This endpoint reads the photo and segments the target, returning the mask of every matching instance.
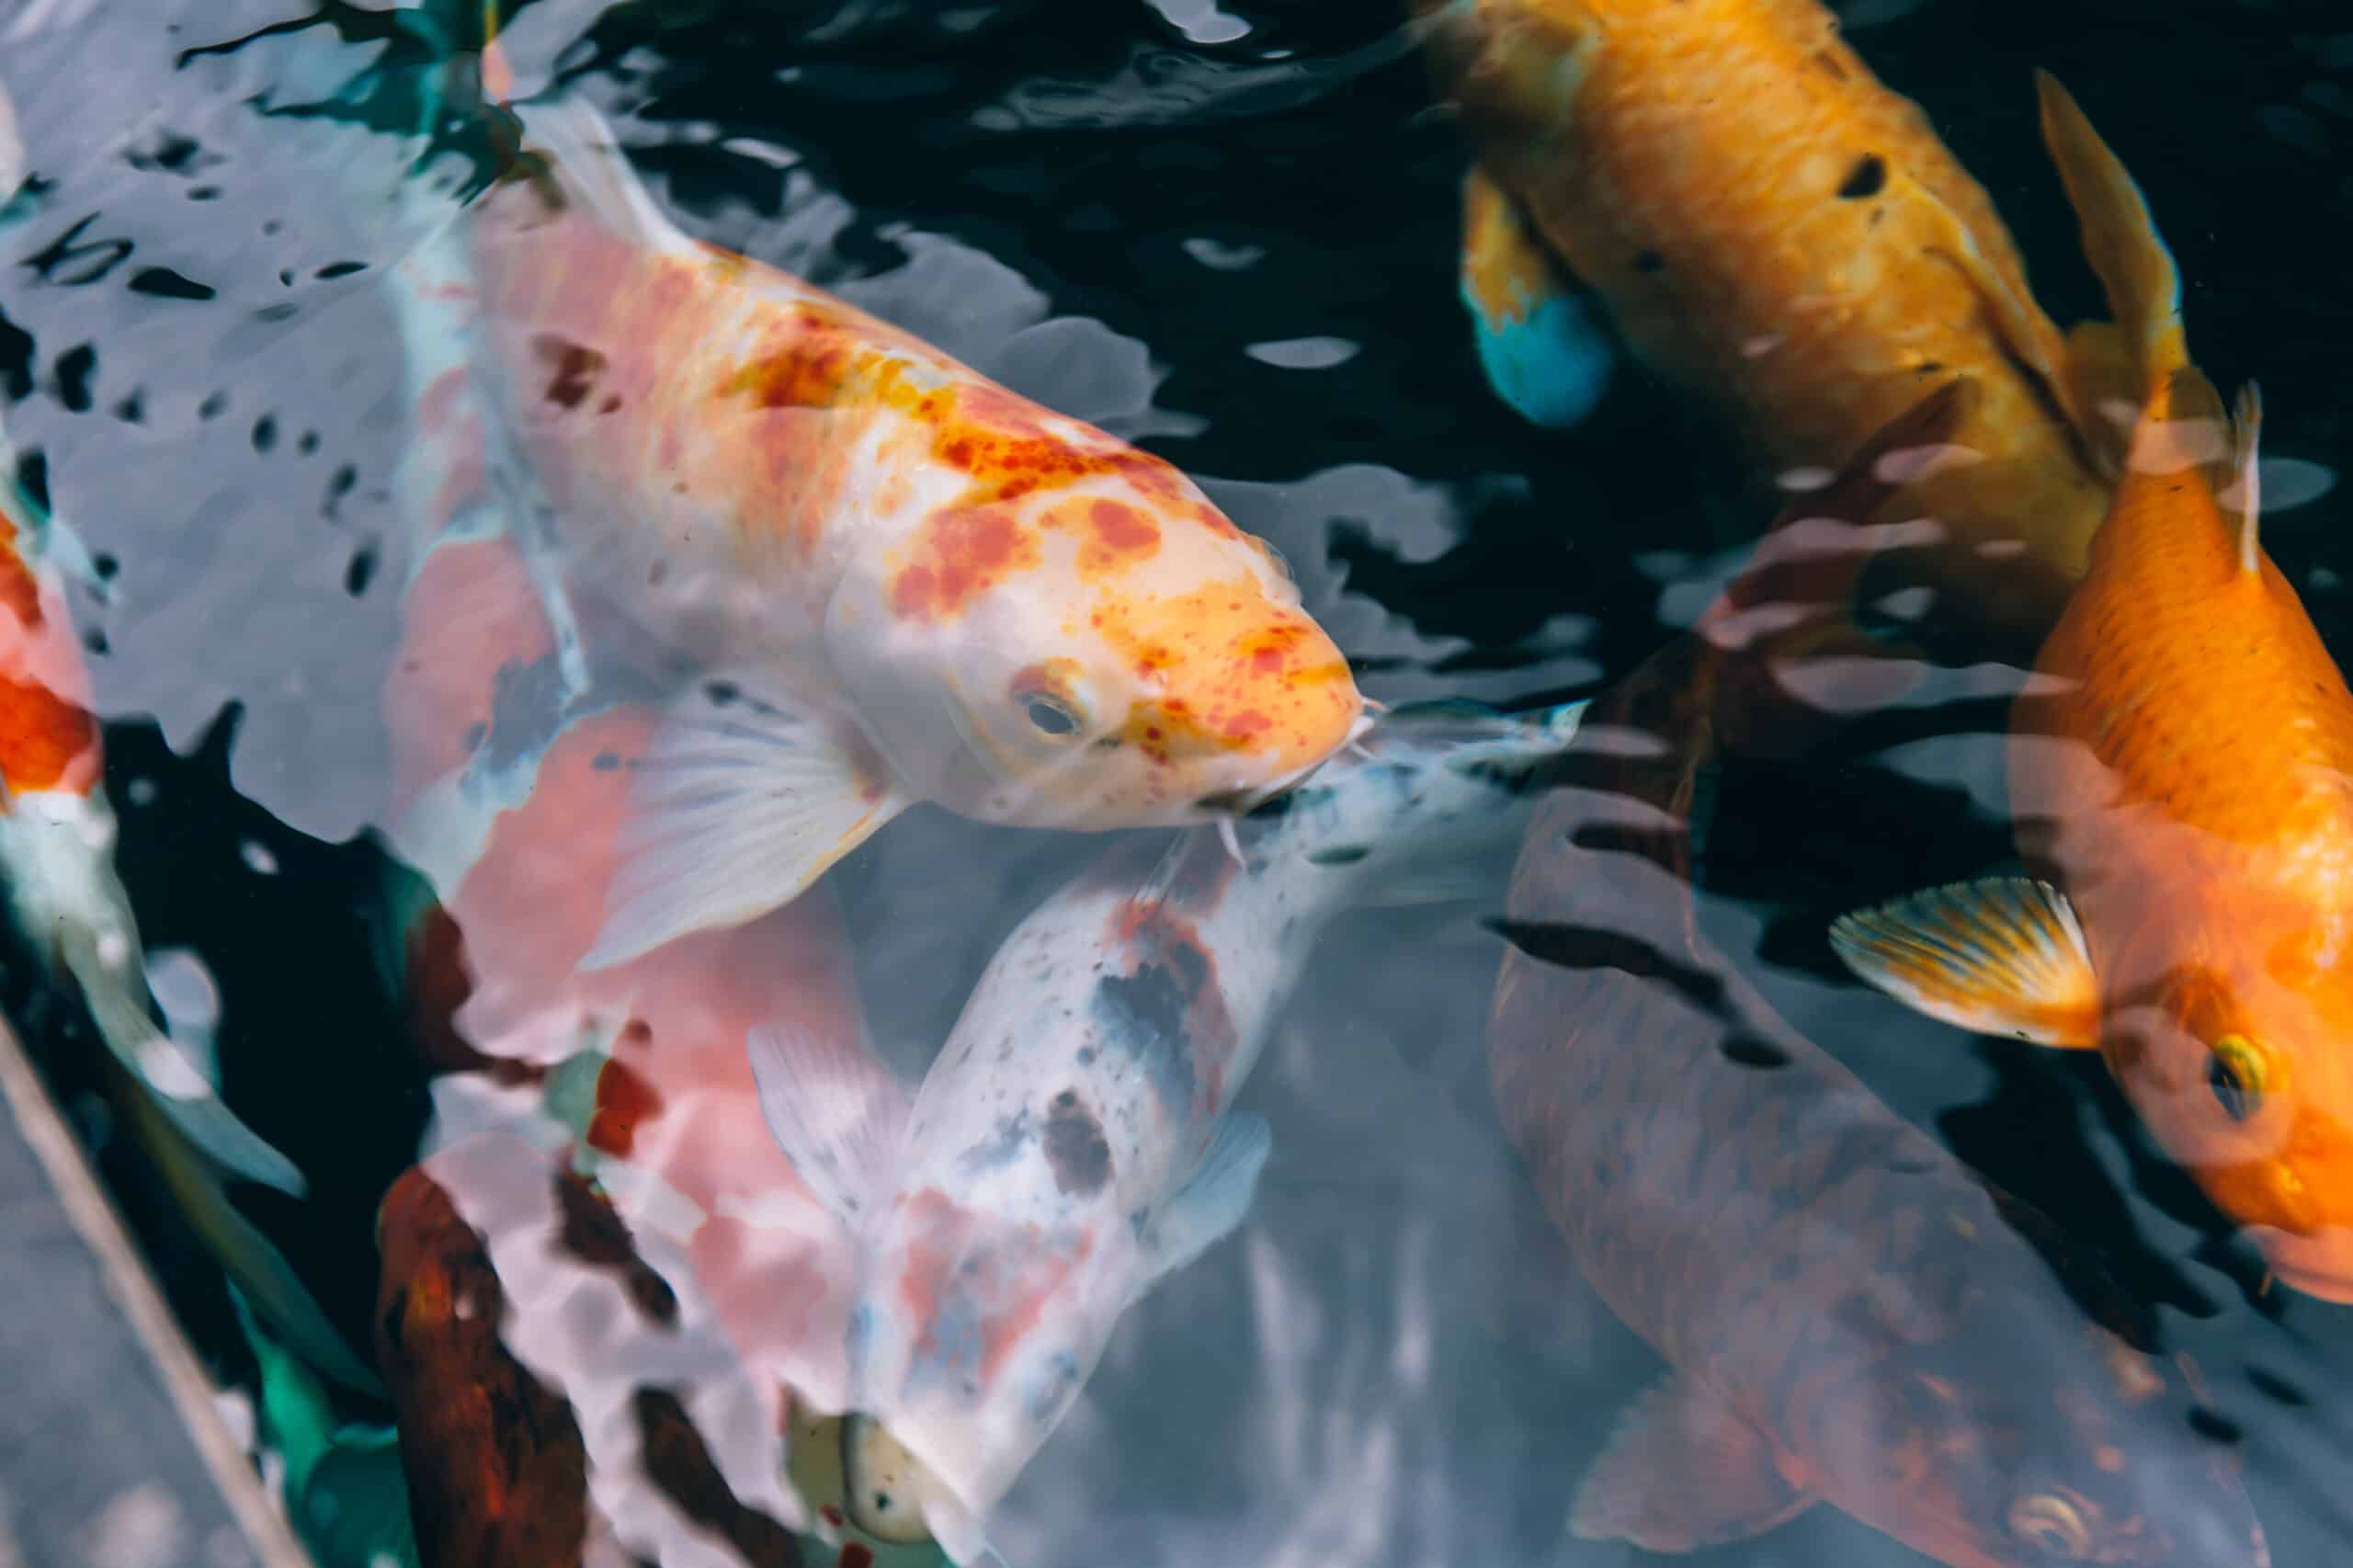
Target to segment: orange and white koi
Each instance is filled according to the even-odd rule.
[[[848,1325],[852,1416],[842,1426],[849,1518],[886,1540],[934,1539],[961,1564],[984,1550],[983,1519],[1069,1412],[1128,1305],[1242,1222],[1270,1143],[1264,1119],[1231,1109],[1323,925],[1349,905],[1406,896],[1433,869],[1449,874],[1517,834],[1529,775],[1564,751],[1582,703],[1512,719],[1399,710],[1286,797],[1234,862],[1213,835],[1191,833],[1154,860],[1154,845],[1126,845],[1030,915],[999,947],[920,1087],[911,1094],[861,1056],[844,1062],[830,1041],[782,1025],[753,1031],[750,1052],[776,1139],[859,1248],[858,1288]]]
[[[773,267],[690,239],[656,209],[593,107],[566,98],[510,107],[520,142],[501,175],[404,262],[401,298],[447,290],[470,310],[461,358],[420,393],[426,423],[461,395],[487,403],[481,461],[510,496],[532,494],[514,536],[530,553],[569,682],[591,685],[600,649],[649,638],[669,720],[637,760],[627,856],[588,965],[616,964],[684,933],[739,923],[789,901],[895,813],[922,800],[986,822],[1085,830],[1227,820],[1305,775],[1364,725],[1347,662],[1310,616],[1272,549],[1237,529],[1178,470],[1095,428],[1025,400],[915,339]]]
[[[1942,526],[1942,541],[1880,562],[1949,600],[1973,632],[2032,649],[2081,575],[2123,452],[2124,434],[2100,404],[2138,386],[2132,350],[2109,324],[2088,323],[2063,335],[2034,301],[2019,255],[1985,190],[1953,159],[1917,105],[1880,83],[1820,0],[1414,0],[1429,58],[1479,161],[1465,182],[1462,287],[1492,383],[1527,416],[1554,426],[1579,418],[1598,395],[1612,328],[1648,369],[1711,406],[1768,476],[1829,472],[1939,376],[1966,375],[1982,389],[1974,415],[1955,438],[1980,460],[1931,475],[1890,504]]]
[[[2013,716],[2007,773],[2021,850],[2051,881],[2003,878],[1937,890],[1837,922],[1832,942],[1856,972],[1902,1000],[1959,1027],[2100,1052],[2143,1119],[2222,1211],[2247,1227],[2278,1277],[2307,1293],[2353,1301],[2353,698],[2296,595],[2258,545],[2257,405],[2250,387],[2233,419],[2188,358],[2175,266],[2154,239],[2142,195],[2063,91],[2043,79],[2043,111],[2096,264],[2150,374],[2128,470],[2094,545],[2089,574],[2048,640]]]

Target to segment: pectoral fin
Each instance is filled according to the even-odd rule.
[[[1271,1148],[1270,1130],[1263,1118],[1245,1111],[1227,1115],[1192,1174],[1149,1224],[1143,1237],[1144,1262],[1134,1294],[1138,1299],[1163,1278],[1196,1260],[1207,1248],[1240,1226],[1252,1204],[1258,1178]]]
[[[1532,423],[1553,429],[1573,426],[1586,416],[1604,392],[1615,353],[1591,298],[1545,247],[1514,201],[1483,171],[1474,168],[1464,181],[1461,292],[1472,318],[1481,364],[1495,392]]]
[[[1649,1552],[1679,1553],[1758,1536],[1796,1516],[1817,1500],[1783,1478],[1767,1438],[1728,1404],[1678,1372],[1644,1392],[1625,1412],[1606,1448],[1588,1471],[1573,1504],[1569,1529],[1581,1539],[1623,1539]]]
[[[847,1228],[854,1230],[888,1197],[912,1102],[907,1089],[885,1066],[856,1045],[823,1037],[798,1024],[778,1024],[751,1030],[745,1043],[763,1117],[781,1150],[814,1197]]]
[[[2065,896],[2048,883],[2005,876],[1933,889],[1873,909],[1843,915],[1830,927],[1830,946],[1859,978],[1930,1017],[1978,1033],[2005,1035],[2062,1048],[2090,1049],[2097,1043],[2099,1013],[2097,986],[2081,926]]]
[[[618,964],[694,931],[737,926],[794,900],[836,862],[910,803],[849,724],[722,680],[705,683],[672,709],[640,762],[620,846],[623,859],[608,895],[608,920],[580,967],[589,971]]]

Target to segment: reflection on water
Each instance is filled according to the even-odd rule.
[[[528,0],[485,61],[475,6],[34,2],[0,21],[1,365],[16,462],[0,687],[1,850],[20,935],[6,1004],[91,1138],[203,1353],[254,1402],[258,1461],[321,1562],[2318,1562],[2345,1533],[2335,992],[2343,764],[2329,302],[2305,229],[2345,51],[2241,6],[2195,4],[2202,65],[2051,8],[1859,3],[1720,7],[1515,0],[1393,7]],[[2245,133],[2178,146],[2177,105],[2193,93]],[[2270,420],[2208,395],[2260,373]]]

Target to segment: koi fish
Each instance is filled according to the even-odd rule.
[[[1322,926],[1342,908],[1399,894],[1399,880],[1461,862],[1515,830],[1524,776],[1565,747],[1582,704],[1514,720],[1454,720],[1403,710],[1371,733],[1369,755],[1339,757],[1288,795],[1235,863],[1212,835],[1188,835],[1154,862],[1147,844],[1124,846],[1030,915],[998,949],[921,1086],[911,1095],[868,1056],[845,1058],[824,1040],[782,1027],[753,1031],[749,1053],[776,1140],[860,1248],[859,1287],[848,1326],[852,1414],[841,1428],[850,1519],[887,1541],[933,1539],[960,1564],[985,1549],[981,1522],[1072,1407],[1126,1307],[1242,1222],[1270,1143],[1263,1119],[1231,1108]]]
[[[2301,1291],[2353,1301],[2353,1062],[2342,1043],[2353,1031],[2353,895],[2340,869],[2353,855],[2353,699],[2296,595],[2257,543],[2259,402],[2248,387],[2233,419],[2187,356],[2173,260],[2154,241],[2142,195],[2063,91],[2043,77],[2043,115],[2114,309],[2131,327],[2152,370],[2129,469],[2095,544],[2091,570],[2035,662],[2036,681],[2015,706],[2006,765],[2021,853],[2049,879],[2001,878],[1936,890],[1836,922],[1832,944],[1859,976],[1928,1015],[1968,1029],[2099,1051],[2145,1124],[2224,1213],[2245,1227],[2278,1277]]]
[[[1597,703],[1577,751],[1578,784],[1546,796],[1528,829],[1508,896],[1509,936],[1488,1032],[1493,1099],[1556,1228],[1596,1292],[1669,1364],[1664,1379],[1631,1406],[1575,1490],[1569,1527],[1575,1535],[1677,1553],[1759,1536],[1822,1502],[1952,1568],[2024,1568],[2058,1562],[2269,1567],[2266,1540],[2225,1449],[2201,1439],[2188,1422],[2194,1385],[2085,1313],[2026,1235],[2046,1240],[2078,1293],[2107,1308],[2117,1290],[2092,1261],[2052,1244],[2050,1221],[1984,1183],[1787,1022],[1699,931],[1691,883],[1695,801],[1725,730],[1749,722],[1726,699],[1754,677],[1737,667],[1771,653],[1773,635],[1738,644],[1706,629],[1758,604],[1755,585],[1734,585],[1694,633],[1668,646]],[[1569,946],[1580,928],[1610,932],[1612,950],[1597,961]],[[1889,486],[1849,479],[1846,497],[1876,506]]]
[[[65,596],[68,570],[96,584],[86,550],[66,522],[36,505],[17,482],[17,453],[0,431],[0,867],[6,876],[8,907],[21,931],[84,998],[100,1041],[179,1132],[222,1170],[299,1197],[306,1188],[300,1170],[234,1117],[184,1044],[174,1040],[154,1016],[135,917],[111,859],[118,824],[102,786],[103,757],[90,681]]]
[[[929,346],[772,267],[690,239],[654,205],[593,107],[569,98],[500,108],[519,136],[501,175],[426,242],[416,260],[471,309],[464,364],[422,395],[425,418],[473,381],[491,409],[478,459],[503,494],[532,496],[520,530],[570,679],[592,681],[597,654],[637,638],[669,715],[639,767],[624,861],[587,967],[611,966],[693,931],[737,924],[788,902],[896,813],[923,800],[984,822],[1089,831],[1229,820],[1303,777],[1367,722],[1347,661],[1309,615],[1273,548],[1236,528],[1178,470],[1093,427],[1020,398]]]
[[[1768,474],[1835,472],[1871,432],[1912,404],[1930,379],[1964,374],[1982,388],[1976,414],[1956,437],[1982,459],[1927,479],[1900,504],[1939,521],[1947,537],[1903,563],[1990,635],[2034,645],[2082,572],[2122,455],[2123,433],[2099,409],[2119,388],[2131,402],[2137,362],[2113,325],[2091,322],[2063,335],[2033,300],[2023,263],[1987,192],[1950,156],[1916,105],[1882,85],[1816,0],[1414,0],[1430,61],[1479,160],[1464,182],[1461,287],[1490,383],[1528,419],[1555,427],[1580,419],[1601,394],[1613,335],[1662,380],[1706,401]]]
[[[808,1408],[841,1405],[849,1256],[767,1131],[742,1041],[751,1025],[787,1012],[856,1049],[863,1025],[844,935],[828,897],[804,898],[739,926],[686,936],[613,967],[582,969],[618,868],[634,759],[661,718],[651,706],[564,678],[560,635],[514,530],[514,511],[478,461],[490,411],[473,385],[445,375],[463,361],[462,317],[430,255],[406,258],[398,272],[411,390],[441,389],[421,410],[402,483],[415,541],[397,649],[384,688],[394,840],[435,874],[393,878],[381,964],[424,1054],[480,1095],[438,1095],[445,1111],[469,1096],[495,1101],[499,1084],[536,1091],[537,1153],[508,1139],[448,1153],[468,1132],[443,1123],[433,1169],[467,1203],[496,1207],[496,1185],[585,1172],[631,1222],[676,1246],[686,1269],[674,1278],[709,1311],[773,1430],[792,1433],[785,1453],[811,1528],[838,1541],[839,1560],[885,1565],[907,1557],[843,1525],[836,1432],[809,1433]],[[644,1499],[628,1493],[615,1504],[642,1523]],[[673,1289],[633,1274],[642,1299]]]

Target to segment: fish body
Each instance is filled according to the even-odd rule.
[[[2195,1435],[2184,1380],[2085,1313],[2021,1233],[2049,1238],[2050,1223],[1984,1184],[1786,1021],[1699,931],[1690,884],[1694,798],[1726,725],[1747,722],[1724,706],[1752,651],[1732,651],[1700,631],[1664,651],[1595,704],[1589,772],[1540,802],[1513,875],[1508,907],[1513,936],[1490,1013],[1489,1049],[1495,1103],[1557,1230],[1597,1293],[1669,1364],[1663,1380],[1631,1406],[1574,1493],[1573,1532],[1673,1554],[1753,1538],[1823,1502],[1953,1568],[2026,1568],[2056,1562],[2268,1565],[2268,1552],[2227,1449]],[[2069,1257],[2071,1281],[2098,1298],[2113,1292],[2095,1265]],[[1581,929],[1611,933],[1610,953],[1583,958],[1566,946]]]
[[[1338,757],[1285,798],[1281,813],[1248,837],[1238,864],[1212,835],[1192,834],[1155,858],[1149,842],[1125,845],[1020,923],[987,967],[931,1069],[915,1093],[865,1077],[854,1096],[816,1043],[776,1029],[754,1034],[751,1055],[779,1143],[858,1240],[860,1282],[848,1332],[853,1417],[844,1427],[851,1518],[891,1540],[930,1534],[961,1563],[982,1550],[981,1521],[1070,1409],[1127,1306],[1241,1222],[1269,1145],[1263,1120],[1231,1109],[1324,923],[1343,907],[1400,894],[1406,880],[1509,840],[1524,774],[1562,751],[1582,705],[1518,721],[1395,714],[1368,735],[1369,755]]]
[[[1608,348],[1600,321],[1654,374],[1711,406],[1768,477],[1837,469],[1865,438],[1946,375],[1972,378],[1983,395],[1958,440],[1980,460],[1928,477],[1891,504],[1942,524],[1947,538],[1920,556],[1927,582],[1983,634],[2039,640],[2081,571],[2106,502],[2121,434],[2097,411],[2122,358],[2112,330],[2097,323],[2063,335],[2033,301],[2023,264],[1988,195],[1943,146],[1919,106],[1881,84],[1818,0],[1415,0],[1427,53],[1478,160],[1465,185],[1462,289],[1492,380],[1525,414],[1549,424],[1582,415]]]
[[[2170,261],[2126,248],[2104,269],[2123,317],[2141,321],[2153,368],[2132,451],[2083,584],[2043,647],[2012,723],[2007,772],[2021,851],[2049,880],[2000,879],[1937,891],[1840,921],[1833,940],[1858,972],[1915,1006],[1963,1027],[2099,1051],[2145,1123],[2223,1212],[2248,1228],[2279,1278],[2313,1295],[2353,1301],[2353,699],[2298,598],[2257,542],[2256,404],[2250,393],[2233,418],[2186,356]],[[2144,229],[2138,193],[2085,126],[2070,183],[2103,192],[2090,233],[2121,244]],[[2045,113],[2062,126],[2080,124],[2071,103],[2048,88]]]
[[[683,932],[737,922],[787,901],[900,809],[922,799],[986,822],[1087,830],[1204,822],[1245,809],[1313,767],[1360,727],[1361,703],[1345,658],[1312,619],[1272,549],[1238,530],[1178,470],[1093,427],[1027,401],[918,340],[770,266],[688,239],[654,207],[592,107],[570,98],[514,108],[519,139],[503,174],[433,233],[417,263],[468,312],[462,360],[419,393],[426,416],[462,398],[484,404],[483,461],[502,491],[531,497],[514,537],[529,551],[575,676],[631,638],[653,650],[629,674],[673,706],[634,808],[629,857],[590,963],[616,963]]]

